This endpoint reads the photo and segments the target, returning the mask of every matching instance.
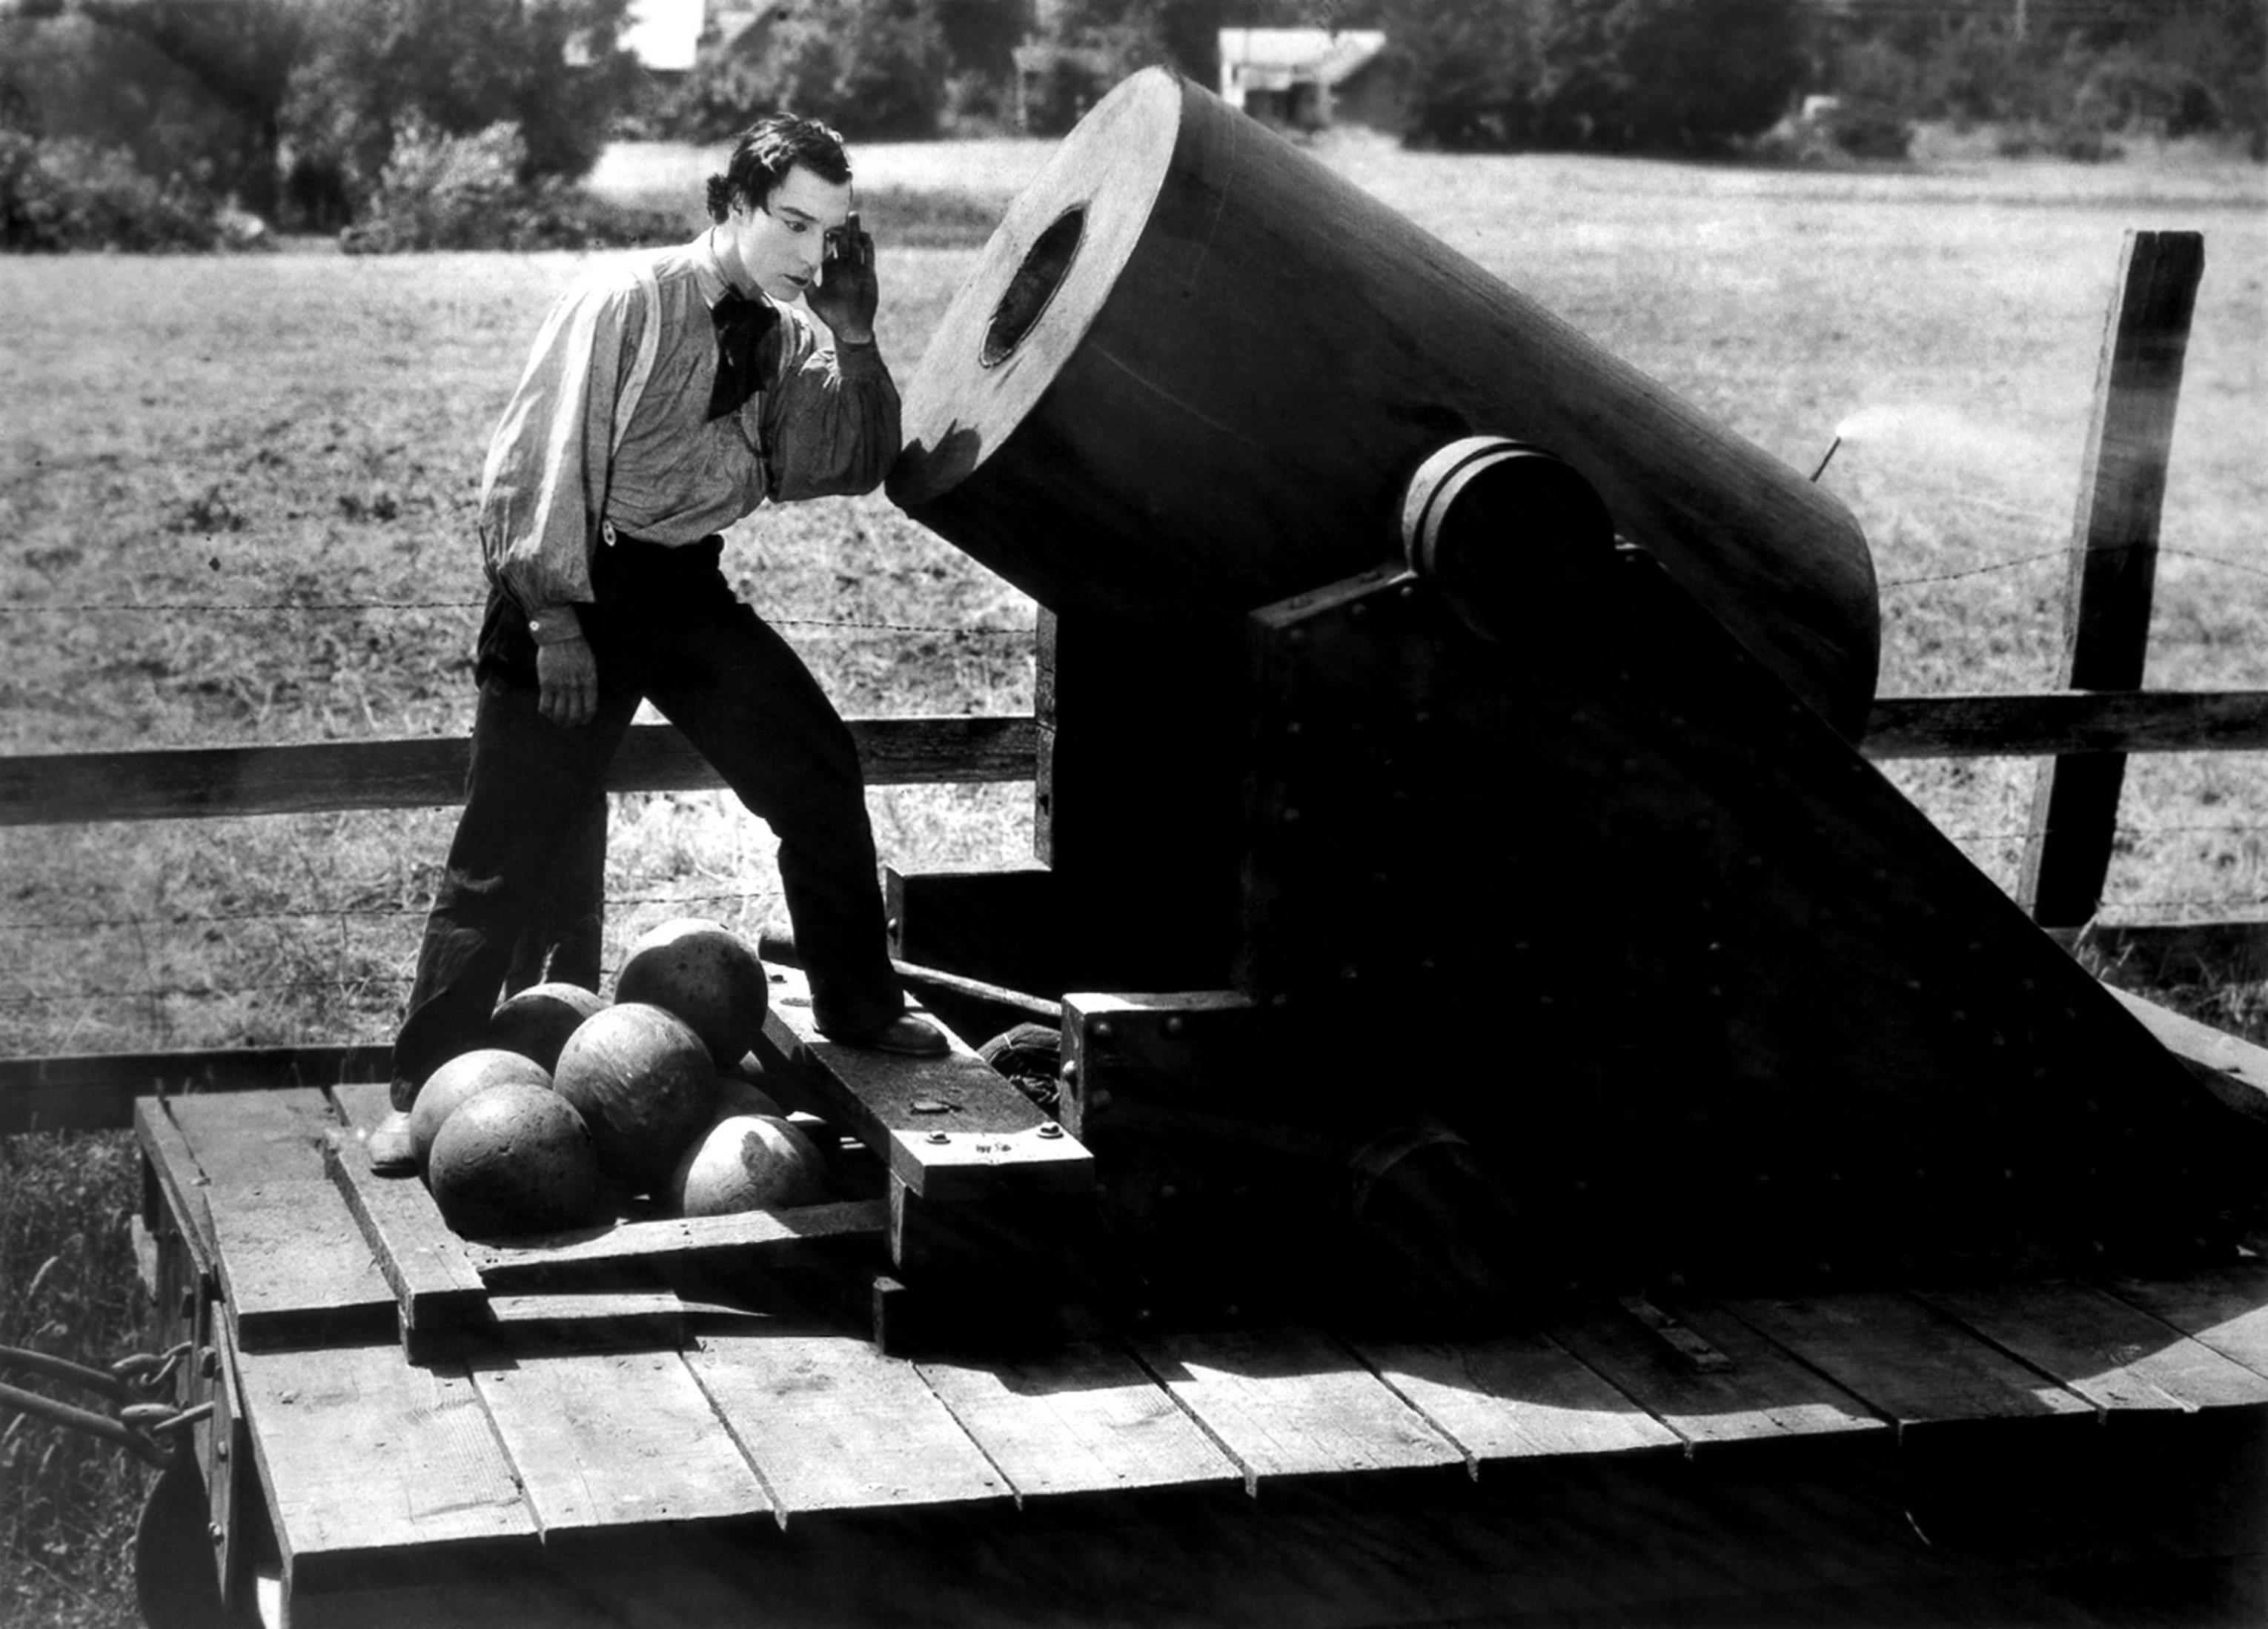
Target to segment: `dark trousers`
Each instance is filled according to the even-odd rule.
[[[674,549],[623,540],[599,549],[593,567],[593,601],[578,608],[600,674],[599,715],[585,726],[560,726],[540,717],[534,644],[515,604],[493,592],[480,640],[478,700],[466,800],[425,932],[408,1010],[394,1049],[397,1101],[409,1095],[442,1061],[480,1044],[499,993],[544,974],[596,986],[605,772],[642,697],[652,701],[777,836],[783,889],[821,1029],[846,1036],[877,1028],[903,1011],[903,998],[889,962],[875,851],[855,743],[832,704],[789,645],[733,593],[718,568],[722,540]]]

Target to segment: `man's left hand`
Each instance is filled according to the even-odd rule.
[[[879,306],[879,286],[874,266],[874,248],[873,236],[859,226],[854,215],[843,230],[844,251],[840,257],[824,261],[821,280],[806,291],[806,301],[814,314],[827,324],[839,343],[864,344],[873,341],[874,317]]]

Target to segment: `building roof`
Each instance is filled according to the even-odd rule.
[[[1388,41],[1384,32],[1371,30],[1331,30],[1320,27],[1232,27],[1219,31],[1219,48],[1224,80],[1233,74],[1247,85],[1288,85],[1295,80],[1314,81],[1335,87],[1382,53]]]

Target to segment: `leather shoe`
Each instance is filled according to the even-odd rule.
[[[939,1058],[950,1054],[951,1043],[945,1032],[926,1018],[909,1013],[902,1014],[876,1029],[853,1036],[828,1037],[843,1045],[909,1058]]]
[[[383,1176],[408,1176],[416,1174],[417,1168],[408,1112],[394,1109],[368,1134],[367,1151],[373,1173]]]

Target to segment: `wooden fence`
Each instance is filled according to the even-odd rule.
[[[2068,937],[2094,917],[2111,853],[2125,757],[2133,753],[2268,751],[2268,691],[2165,692],[2139,689],[2154,576],[2159,509],[2203,247],[2195,232],[2129,233],[2104,339],[2070,564],[2063,689],[2031,693],[1887,697],[1874,704],[1862,749],[1872,759],[2044,756],[2017,895],[2043,926]],[[0,826],[440,807],[460,798],[468,748],[465,741],[423,739],[266,747],[40,755],[0,758]],[[217,1088],[378,1078],[386,1048],[335,1047],[0,1059],[0,1135],[35,1126],[125,1125],[134,1093],[162,1081]],[[851,719],[870,784],[989,783],[1033,778],[1038,740],[1035,719],[1022,715]],[[615,792],[698,790],[723,784],[672,726],[634,726],[613,765],[608,785]]]

